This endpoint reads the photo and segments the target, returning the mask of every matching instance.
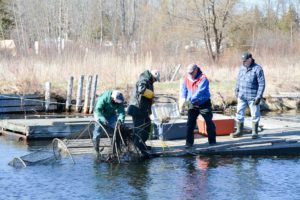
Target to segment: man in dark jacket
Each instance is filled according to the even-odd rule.
[[[212,106],[210,98],[209,82],[206,76],[202,72],[200,68],[195,64],[191,64],[188,66],[187,73],[188,73],[185,78],[182,85],[181,96],[182,99],[189,104],[188,113],[186,144],[186,148],[192,147],[194,143],[194,130],[196,125],[196,121],[200,113],[204,119],[206,123],[207,130],[208,136],[208,141],[210,145],[216,145],[216,128],[214,123],[212,119],[213,117],[212,110]],[[180,107],[181,111],[183,104]]]
[[[263,96],[263,93],[265,89],[265,79],[263,70],[261,66],[255,63],[255,61],[252,57],[252,53],[246,52],[242,54],[242,60],[243,64],[241,65],[239,73],[237,79],[236,88],[235,90],[238,101],[236,117],[237,123],[237,131],[231,137],[238,137],[242,136],[242,134],[244,123],[244,118],[247,106],[249,106],[252,118],[252,139],[258,138],[258,126],[260,118],[260,102]]]
[[[153,102],[154,94],[154,89],[153,85],[155,81],[160,81],[160,72],[157,70],[147,70],[140,74],[139,79],[134,86],[130,101],[130,105],[128,107],[128,115],[132,116],[134,127],[134,144],[138,147],[142,154],[147,155],[147,151],[151,148],[145,145],[149,135],[151,127],[151,121],[149,116],[151,115],[151,107]]]
[[[123,95],[120,91],[116,90],[110,91],[112,90],[108,90],[104,92],[98,97],[97,103],[94,109],[94,119],[106,128],[110,128],[114,129],[116,123],[118,119],[122,123],[124,123],[125,119],[125,114],[124,99]],[[102,128],[96,123],[94,128],[93,135],[93,142],[97,155],[98,158],[99,156],[99,144],[102,131]]]

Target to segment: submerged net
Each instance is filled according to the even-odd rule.
[[[141,157],[141,154],[134,144],[133,139],[133,129],[129,128],[118,121],[114,129],[106,126],[92,120],[87,127],[80,132],[72,134],[67,138],[64,141],[69,150],[71,154],[96,153],[92,141],[92,137],[94,126],[97,124],[100,128],[102,132],[99,145],[99,149],[100,149],[98,157],[97,156],[98,161],[111,162],[115,162],[119,163],[123,161],[130,161],[139,157]]]
[[[57,138],[53,139],[52,143],[41,149],[35,151],[29,154],[20,157],[16,157],[8,164],[17,168],[23,168],[29,166],[40,164],[49,164],[57,162],[61,162],[63,160],[69,160],[73,163],[76,163],[71,155],[80,154],[96,154],[93,144],[92,139],[92,135],[95,124],[98,124],[100,127],[102,132],[99,145],[100,149],[100,153],[97,157],[98,161],[109,162],[113,162],[120,163],[124,161],[131,161],[142,157],[142,154],[134,144],[133,139],[133,129],[127,127],[118,122],[113,130],[112,129],[92,120],[84,129],[77,133],[73,133],[67,137],[61,140]]]
[[[52,163],[59,162],[63,159],[70,160],[74,163],[74,161],[71,154],[69,153],[68,152],[67,148],[64,143],[64,142],[58,139],[54,139],[51,144],[50,144],[43,148],[35,151],[31,153],[20,157],[16,157],[11,161],[7,164],[16,168],[23,168],[29,166],[40,164],[47,164]],[[62,150],[65,149],[64,151]]]

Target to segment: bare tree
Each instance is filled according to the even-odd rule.
[[[222,44],[228,32],[227,27],[230,16],[233,12],[233,9],[236,2],[235,0],[194,0],[189,4],[191,10],[194,10],[196,15],[191,18],[190,20],[194,20],[196,23],[195,25],[201,28],[203,39],[205,43],[206,49],[209,56],[214,62],[218,61],[221,51]]]

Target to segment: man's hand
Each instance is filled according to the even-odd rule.
[[[256,98],[254,102],[254,105],[259,105],[261,100],[261,98]]]
[[[179,103],[179,111],[181,114],[184,113],[184,109],[185,105],[184,107],[186,100],[185,98],[180,98]]]
[[[103,121],[105,122],[101,122],[104,126],[108,126],[109,124],[107,120]]]
[[[199,108],[199,106],[197,102],[193,104],[193,103],[189,101],[188,106],[189,109],[195,109]]]
[[[236,88],[235,93],[235,97],[238,98],[238,90]]]

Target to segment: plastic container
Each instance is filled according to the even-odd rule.
[[[227,116],[219,114],[214,114],[213,117],[213,122],[215,123],[216,129],[216,135],[218,136],[225,135],[229,135],[234,132],[234,128],[235,122],[234,118]],[[207,135],[206,126],[206,124],[202,116],[199,116],[197,120],[197,124],[198,128],[200,134]]]
[[[186,127],[187,120],[178,118],[179,119],[172,119],[167,123],[158,123],[160,122],[154,123],[154,135],[155,135],[161,140],[167,140],[184,139],[186,138],[186,134],[187,126]]]
[[[187,119],[180,116],[179,108],[178,107],[177,103],[164,103],[162,104],[156,104],[152,106],[152,113],[151,118],[153,122],[154,136],[155,138],[159,138],[161,140],[167,140],[182,139],[186,137],[186,129],[187,129],[186,125]]]

